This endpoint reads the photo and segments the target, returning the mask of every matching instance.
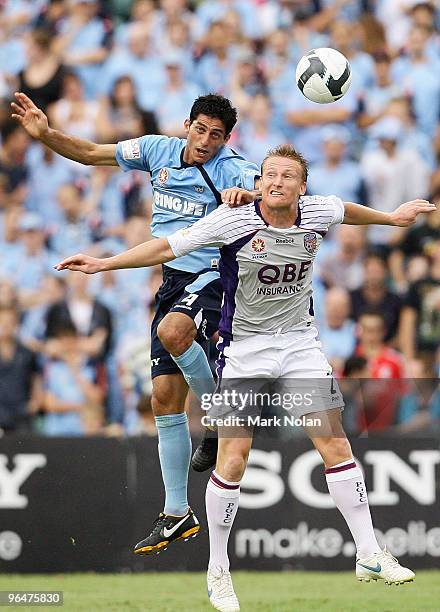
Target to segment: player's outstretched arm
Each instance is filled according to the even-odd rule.
[[[343,224],[362,225],[375,224],[405,227],[415,224],[418,214],[432,212],[436,210],[436,206],[428,201],[420,199],[416,199],[405,203],[401,205],[391,213],[387,213],[364,206],[350,202],[344,202],[345,212]]]
[[[148,241],[112,257],[104,258],[96,258],[81,253],[72,256],[65,259],[54,267],[58,271],[65,270],[80,271],[86,274],[92,274],[105,271],[130,268],[147,267],[168,262],[176,258],[166,238],[161,238]]]
[[[12,116],[26,131],[31,137],[40,141],[57,153],[65,157],[86,165],[118,165],[115,157],[116,153],[116,144],[98,144],[65,134],[61,131],[50,128],[47,117],[43,111],[37,107],[27,95],[19,91],[15,95],[16,101],[11,103],[13,111]]]

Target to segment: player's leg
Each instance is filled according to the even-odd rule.
[[[165,499],[164,508],[156,520],[151,531],[148,536],[136,544],[134,551],[137,554],[148,554],[165,550],[169,543],[178,540],[184,540],[196,536],[200,529],[198,520],[188,505],[187,492],[188,474],[191,455],[191,440],[188,425],[188,419],[184,407],[188,387],[183,376],[179,373],[157,375],[153,380],[153,389],[152,406],[158,432],[158,446],[161,469],[165,491]]]
[[[161,340],[182,372],[190,387],[199,399],[204,395],[210,395],[215,389],[215,382],[205,353],[199,343],[207,342],[218,329],[220,317],[220,311],[223,292],[218,272],[209,271],[200,275],[192,282],[186,285],[183,296],[173,306],[170,313],[165,317],[160,326],[159,333]],[[211,468],[215,465],[217,453],[217,437],[215,432],[207,430],[203,439],[194,454],[190,465],[197,471],[203,471]],[[188,320],[193,324],[190,328]]]
[[[213,393],[215,385],[209,362],[204,351],[198,342],[207,342],[218,328],[220,317],[220,311],[223,292],[218,271],[208,271],[198,276],[190,283],[185,286],[183,294],[174,304],[170,312],[162,320],[158,328],[158,333],[161,343],[169,353],[182,372],[188,384],[199,399],[204,395]]]
[[[343,428],[341,413],[344,403],[337,381],[333,378],[331,368],[321,348],[316,329],[310,328],[294,335],[286,333],[285,348],[283,355],[283,382],[294,391],[303,393],[303,397],[313,397],[312,405],[302,408],[297,416],[307,415],[308,418],[316,418],[319,425],[304,428],[323,459],[327,484],[331,496],[345,519],[354,539],[357,551],[356,575],[361,578],[361,572],[368,573],[374,579],[381,578],[397,583],[403,580],[411,580],[414,576],[413,572],[400,566],[396,560],[386,551],[381,550],[375,537],[363,474],[353,458],[351,447]],[[359,561],[365,565],[371,569],[360,568]]]
[[[226,431],[231,428],[220,428],[217,464],[208,481],[206,492],[206,509],[209,532],[210,553],[207,577],[208,596],[213,607],[224,612],[235,612],[239,610],[239,603],[234,591],[229,569],[230,565],[227,550],[229,537],[239,504],[240,484],[245,470],[252,441],[251,432],[243,430],[234,432],[237,437],[226,438],[222,436],[222,430]]]
[[[156,297],[156,312],[151,328],[151,358],[153,385],[152,406],[157,426],[159,457],[165,490],[165,504],[164,509],[157,518],[149,535],[137,544],[134,552],[138,554],[148,554],[164,550],[169,543],[178,539],[196,535],[200,528],[198,521],[189,508],[187,498],[187,488],[189,465],[191,454],[191,442],[187,416],[184,409],[188,388],[180,370],[160,341],[158,334],[158,327],[176,301],[180,299],[187,283],[187,275],[177,274],[169,271],[164,273],[164,282]],[[193,321],[187,316],[188,322],[186,329],[187,336],[193,334],[192,327]]]
[[[215,385],[207,357],[201,345],[196,341],[197,331],[196,322],[187,314],[172,311],[164,317],[158,327],[158,335],[161,342],[181,371],[187,383],[200,400],[203,395],[213,393]]]
[[[356,572],[358,579],[367,581],[372,580],[383,579],[388,583],[398,584],[413,580],[414,574],[410,569],[401,566],[398,562],[386,549],[381,550],[374,532],[365,483],[362,471],[353,458],[350,444],[345,434],[342,424],[341,410],[337,408],[326,411],[309,414],[308,417],[320,419],[321,426],[306,428],[308,434],[323,460],[325,467],[325,473],[328,489],[336,505],[345,519],[354,539],[357,553]]]

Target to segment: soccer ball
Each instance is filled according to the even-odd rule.
[[[349,62],[343,54],[336,50],[331,48],[318,48],[311,51],[302,57],[299,62],[296,69],[296,79],[298,87],[305,97],[316,103],[325,104],[337,101],[344,96],[351,84],[351,70]]]

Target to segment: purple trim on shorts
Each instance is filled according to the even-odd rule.
[[[355,461],[351,463],[346,465],[325,469],[325,474],[329,474],[336,473],[351,469],[357,467]]]
[[[226,362],[226,357],[224,354],[224,349],[230,345],[230,339],[226,339],[222,338],[217,344],[217,348],[219,352],[219,356],[216,361],[216,373],[217,377],[216,392],[220,392],[220,387],[222,380],[222,375]]]
[[[256,235],[259,230],[255,230],[249,234],[228,245],[223,246],[220,250],[221,256],[219,266],[219,271],[224,293],[222,309],[221,310],[221,317],[219,325],[219,335],[224,338],[232,339],[232,323],[236,308],[235,299],[235,295],[238,284],[238,275],[239,267],[236,255],[239,250],[251,240]]]
[[[221,488],[229,490],[236,490],[241,486],[239,485],[232,485],[226,484],[217,478],[214,474],[215,473],[211,473],[210,479],[212,480],[214,484]]]

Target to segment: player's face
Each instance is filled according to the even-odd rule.
[[[267,159],[264,164],[262,176],[262,197],[264,204],[270,208],[284,208],[296,205],[300,196],[305,194],[306,188],[306,184],[303,178],[303,170],[301,165],[297,161],[287,158],[274,156]]]
[[[187,135],[187,142],[184,155],[184,161],[190,164],[201,164],[205,163],[215,156],[219,150],[229,139],[230,135],[226,135],[223,123],[220,119],[211,117],[201,114],[191,123],[187,118],[184,125]]]

